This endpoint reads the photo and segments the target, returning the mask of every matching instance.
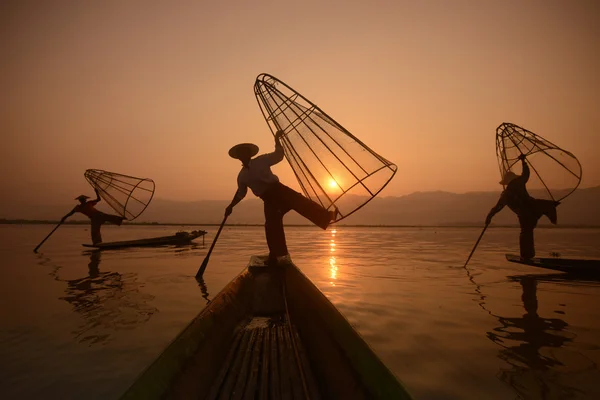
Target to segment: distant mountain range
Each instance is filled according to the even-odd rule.
[[[436,191],[434,192],[420,192],[398,197],[376,197],[361,209],[340,223],[350,225],[389,225],[430,226],[481,226],[489,210],[497,202],[500,192],[472,192],[460,194]],[[224,209],[230,201],[205,201],[183,202],[155,198],[148,208],[135,222],[151,222],[185,224],[218,224],[222,221]],[[558,208],[558,218],[559,226],[600,226],[600,186],[591,188],[579,189],[564,201]],[[72,208],[75,204],[55,205],[31,204],[11,204],[5,200],[0,200],[0,218],[11,219],[50,220],[58,220]],[[233,224],[264,224],[263,202],[249,194],[247,198],[236,207],[227,222]],[[515,215],[507,208],[495,217],[493,223],[499,225],[512,225],[518,223]],[[286,215],[285,223],[290,224],[308,224],[310,223],[293,211]],[[543,217],[540,221],[540,225],[549,225],[549,221]],[[361,201],[355,197],[345,200],[351,202]],[[81,219],[86,217],[73,215],[72,219]]]

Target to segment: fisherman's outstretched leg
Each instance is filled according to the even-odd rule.
[[[557,213],[556,208],[561,203],[551,200],[535,199],[534,204],[537,209],[541,215],[546,215],[552,224],[557,224]]]
[[[304,217],[323,229],[326,229],[335,217],[332,212],[329,211],[317,203],[288,187],[280,183],[277,188],[278,194],[289,207],[297,212]]]
[[[270,253],[269,256],[271,262],[275,262],[278,257],[287,255],[288,252],[283,224],[283,218],[284,214],[280,208],[278,208],[277,204],[271,201],[264,201],[265,225],[265,230],[266,238]]]
[[[120,216],[108,214],[103,214],[103,215],[105,222],[109,222],[116,225],[120,226],[125,218]]]

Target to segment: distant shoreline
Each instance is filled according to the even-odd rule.
[[[481,228],[484,226],[477,224],[417,225],[375,225],[353,224],[345,224],[341,224],[331,226],[348,227],[373,228]],[[220,226],[220,223],[174,223],[152,222],[124,222],[123,225],[140,226]],[[56,225],[61,221],[45,220],[9,219],[0,219],[0,225]],[[537,228],[546,229],[600,229],[599,225],[560,225],[556,226],[546,225],[541,225]],[[237,224],[233,223],[224,225],[231,227],[263,227],[265,224],[245,224],[241,223]],[[66,225],[89,225],[91,222],[84,220],[76,220],[74,221],[67,221],[62,224]],[[490,227],[497,228],[519,228],[518,224],[500,225],[491,224]],[[313,225],[307,224],[286,224],[285,227],[313,227]]]

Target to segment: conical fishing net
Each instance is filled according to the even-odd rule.
[[[527,186],[529,192],[533,197],[559,201],[571,194],[581,184],[582,170],[580,163],[574,155],[532,132],[511,123],[503,123],[497,128],[496,137],[496,150],[501,177],[508,171],[520,175],[522,171],[522,164],[518,158],[521,153],[525,155],[530,168],[530,176]]]
[[[340,213],[336,221],[343,219],[363,206],[380,192],[389,182],[395,174],[397,169],[395,165],[372,150],[309,100],[283,82],[268,74],[262,74],[257,77],[254,87],[255,94],[263,115],[273,134],[280,130],[285,131],[281,140],[286,157],[305,195],[329,210],[336,206]]]
[[[138,217],[146,208],[150,202],[153,196],[155,188],[154,180],[148,179],[144,179],[96,169],[87,169],[84,175],[86,179],[94,189],[97,189],[101,198],[120,215],[130,221]]]

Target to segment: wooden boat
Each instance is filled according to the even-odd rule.
[[[568,259],[555,257],[553,258],[542,258],[522,259],[519,255],[506,254],[506,259],[511,262],[542,268],[565,272],[575,274],[579,274],[600,275],[600,260],[586,259]]]
[[[201,230],[196,230],[191,232],[177,232],[175,235],[151,238],[140,239],[136,240],[111,242],[105,242],[94,245],[92,244],[84,244],[81,246],[99,249],[113,249],[131,247],[151,246],[170,245],[177,245],[186,244],[199,237],[204,235],[208,232]]]
[[[554,283],[566,283],[571,284],[575,283],[582,284],[592,284],[596,285],[600,280],[600,275],[571,273],[571,272],[554,271],[550,273],[526,274],[516,275],[511,275],[507,276],[507,279],[512,282],[520,282],[524,280],[533,280],[537,282]]]
[[[224,398],[255,399],[410,399],[410,395],[343,316],[293,263],[272,267],[266,265],[266,257],[253,256],[248,267],[222,290],[192,321],[150,366],[138,378],[121,399],[220,399]]]

